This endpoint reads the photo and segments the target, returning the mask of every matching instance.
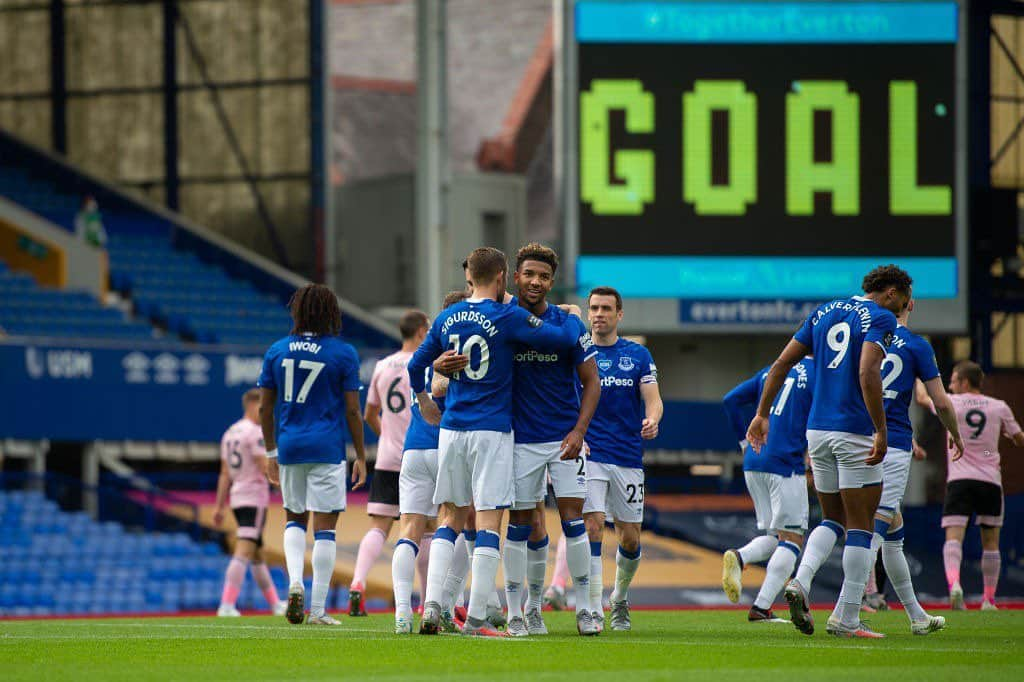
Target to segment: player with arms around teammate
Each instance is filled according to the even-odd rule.
[[[806,427],[812,399],[815,371],[812,358],[804,358],[789,370],[781,391],[771,407],[769,438],[759,454],[746,442],[740,443],[744,450],[743,470],[748,490],[754,502],[758,528],[768,533],[752,540],[742,548],[727,550],[723,556],[723,588],[730,601],[738,603],[742,588],[742,570],[746,564],[768,560],[765,580],[748,614],[749,622],[775,621],[771,607],[793,570],[799,557],[808,521],[808,497],[805,473],[804,454],[807,448]],[[723,399],[724,407],[739,438],[745,440],[746,415],[757,405],[768,372],[766,368],[730,391]]]
[[[520,307],[496,302],[504,294],[508,268],[504,253],[492,248],[479,248],[469,255],[468,263],[474,296],[445,310],[437,319],[409,365],[410,382],[424,417],[429,423],[440,423],[438,473],[434,502],[445,505],[446,524],[436,530],[429,559],[427,592],[420,633],[435,634],[440,624],[442,595],[457,535],[462,530],[470,505],[475,505],[477,534],[472,564],[473,578],[464,635],[496,635],[485,624],[488,598],[492,591],[500,557],[498,532],[503,511],[514,502],[512,419],[512,385],[517,344],[524,343],[545,351],[567,352],[579,341],[577,325],[558,326],[547,323]],[[443,419],[425,388],[425,371],[447,348],[469,357],[469,364],[450,380]]]
[[[266,453],[259,424],[260,391],[252,388],[244,394],[242,401],[244,416],[228,428],[221,440],[221,469],[218,481],[216,504],[213,520],[215,527],[221,527],[229,500],[238,526],[234,554],[227,567],[218,616],[240,616],[236,604],[248,567],[275,615],[284,615],[285,605],[279,598],[262,555],[262,534],[269,502],[269,489],[265,473]]]
[[[399,515],[399,474],[402,464],[404,442],[411,417],[407,366],[410,358],[425,337],[429,327],[429,320],[424,312],[412,309],[403,314],[399,322],[402,344],[402,349],[376,363],[369,387],[364,415],[365,421],[379,438],[374,475],[371,481],[367,509],[372,524],[360,543],[350,590],[350,616],[366,616],[363,598],[366,576],[379,555],[395,520]]]
[[[960,579],[963,540],[967,526],[973,514],[980,529],[983,550],[981,564],[983,579],[982,610],[996,610],[995,595],[1001,567],[999,539],[1003,518],[1003,496],[998,445],[1000,435],[1004,435],[1019,447],[1024,446],[1024,434],[1006,402],[981,393],[984,375],[980,365],[964,360],[954,367],[950,381],[951,399],[960,429],[966,434],[959,458],[956,446],[949,448],[947,485],[942,522],[946,535],[943,556],[952,609],[964,609],[964,599]],[[938,402],[933,405],[922,397],[921,402],[938,414]]]
[[[809,353],[814,355],[815,381],[807,437],[814,481],[825,520],[809,535],[796,577],[784,590],[794,624],[804,634],[813,634],[813,620],[806,605],[812,574],[833,549],[838,538],[847,533],[843,558],[844,580],[840,597],[825,629],[834,636],[873,638],[885,636],[867,629],[858,616],[874,553],[871,548],[874,515],[881,495],[882,463],[889,445],[880,367],[896,331],[896,316],[910,303],[912,279],[896,265],[879,266],[866,275],[862,284],[865,295],[832,301],[819,307],[802,325],[769,370],[755,417],[748,428],[747,439],[757,453],[765,446],[770,426],[770,411],[790,369]]]
[[[586,436],[589,450],[587,465],[588,494],[583,511],[591,548],[590,593],[591,614],[600,631],[604,623],[602,597],[603,586],[601,546],[606,518],[613,521],[618,538],[615,584],[611,594],[611,629],[628,631],[631,627],[628,590],[641,560],[640,532],[643,515],[644,481],[642,440],[656,438],[663,413],[663,405],[657,382],[657,369],[649,351],[641,345],[618,336],[618,325],[623,316],[622,298],[618,291],[610,287],[596,287],[588,295],[588,313],[601,383],[600,400]]]
[[[346,502],[346,452],[341,420],[346,422],[356,454],[352,475],[353,489],[365,484],[366,466],[359,398],[359,359],[354,348],[340,338],[341,314],[336,294],[326,286],[311,283],[295,291],[289,305],[294,324],[290,335],[274,343],[266,353],[259,382],[261,393],[260,417],[268,458],[268,479],[281,487],[287,522],[284,534],[284,548],[290,587],[286,617],[290,623],[300,624],[304,617],[304,592],[303,577],[308,519],[311,511],[315,541],[312,552],[313,581],[308,624],[339,625],[339,621],[325,613],[325,602],[336,559],[335,527]]]
[[[598,631],[587,606],[589,590],[589,552],[582,510],[587,491],[583,441],[600,397],[601,389],[590,336],[580,319],[545,301],[553,285],[559,257],[552,249],[531,243],[518,251],[515,277],[519,305],[546,322],[557,325],[578,325],[578,340],[570,352],[546,352],[524,345],[516,350],[513,401],[515,504],[511,512],[503,556],[508,610],[508,631],[509,635],[548,634],[541,613],[549,541],[544,526],[543,502],[550,475],[567,545],[567,559],[577,595],[576,609],[577,627],[580,635],[596,635]],[[524,619],[521,587],[528,578],[529,602]],[[577,390],[577,377],[582,389],[582,399]]]

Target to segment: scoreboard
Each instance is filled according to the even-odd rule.
[[[911,273],[930,331],[961,331],[966,325],[963,212],[959,179],[958,10],[957,2],[724,2],[577,0],[572,4],[570,78],[572,182],[567,234],[575,247],[577,288],[583,293],[600,283],[618,287],[628,298],[678,302],[781,301],[806,302],[859,293],[862,274],[879,263],[897,262]]]

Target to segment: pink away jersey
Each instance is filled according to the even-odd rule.
[[[375,468],[384,471],[400,471],[404,441],[411,417],[411,392],[408,375],[407,366],[413,354],[409,352],[399,351],[379,361],[375,367],[369,388],[367,402],[381,406],[381,427],[382,431],[378,446]]]
[[[949,395],[958,418],[959,428],[965,445],[964,456],[956,462],[951,460],[953,449],[949,450],[948,481],[965,479],[982,481],[1001,485],[1000,455],[997,448],[1001,433],[1009,438],[1022,431],[1010,409],[1004,401],[978,393],[962,393]]]
[[[232,484],[230,491],[230,504],[231,508],[246,507],[266,507],[269,502],[269,486],[261,467],[254,457],[266,455],[261,427],[244,417],[232,425],[225,433],[221,442],[221,459],[227,463]]]

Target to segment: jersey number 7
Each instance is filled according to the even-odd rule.
[[[310,370],[303,383],[295,400],[298,404],[305,403],[309,393],[316,379],[325,366],[325,363],[307,360],[301,360],[298,364],[299,369]],[[284,394],[283,398],[285,402],[292,402],[295,370],[295,362],[293,358],[284,358],[281,363],[285,371]]]

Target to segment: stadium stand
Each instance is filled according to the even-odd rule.
[[[82,196],[91,195],[97,199],[109,239],[110,287],[130,299],[136,316],[149,320],[182,341],[264,347],[289,332],[290,324],[285,304],[301,279],[297,277],[168,212],[135,199],[7,133],[0,131],[0,195],[71,232]],[[367,354],[394,348],[394,333],[354,307],[343,304],[345,339]],[[15,275],[13,287],[30,288],[30,281]]]
[[[121,310],[104,306],[89,292],[67,291],[38,286],[30,274],[10,270],[4,262],[0,260],[0,331],[12,336],[36,336],[84,339],[107,339],[159,341],[152,326],[128,319]]]
[[[0,618],[65,615],[92,615],[162,613],[215,610],[219,602],[224,571],[229,559],[219,541],[199,541],[186,532],[149,532],[133,524],[94,519],[84,511],[67,511],[39,490],[0,490]],[[266,605],[253,580],[248,579],[240,596],[239,609],[267,611]],[[329,607],[341,609],[348,599],[346,588],[331,590]],[[271,576],[282,594],[287,583],[283,568],[271,567]]]

